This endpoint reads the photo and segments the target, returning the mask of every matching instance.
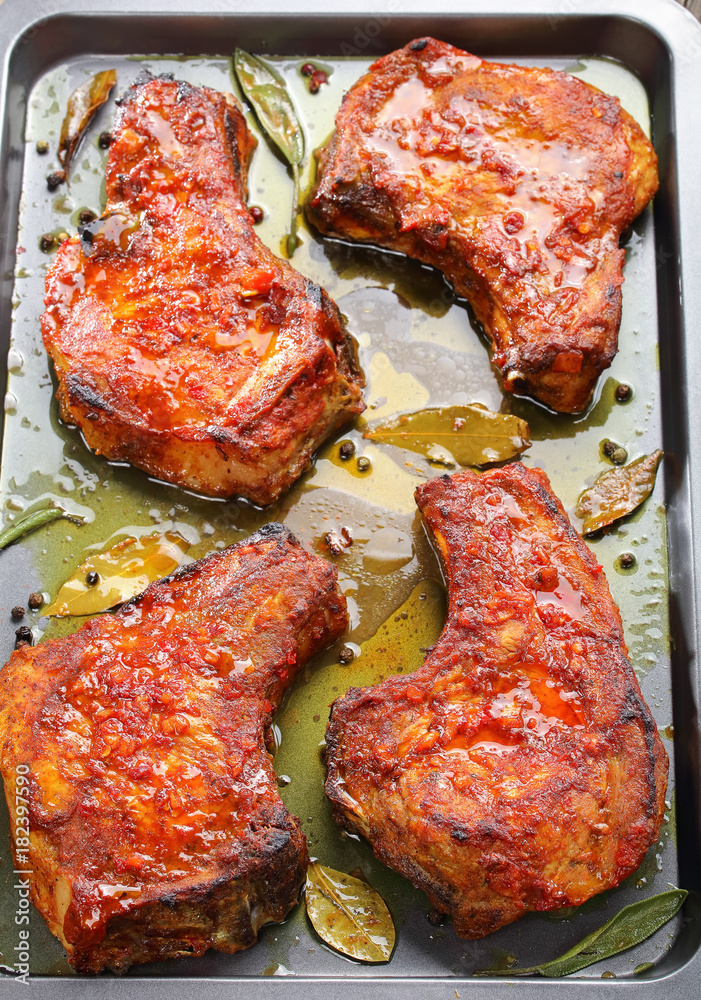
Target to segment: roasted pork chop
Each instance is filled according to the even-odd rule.
[[[0,674],[0,762],[10,811],[19,830],[28,814],[32,901],[65,947],[74,968],[82,972],[121,971],[133,963],[202,953],[211,947],[232,953],[252,945],[262,924],[282,920],[298,898],[308,860],[304,835],[280,799],[269,753],[271,717],[286,687],[304,663],[346,629],[346,601],[337,589],[336,570],[324,560],[306,553],[286,528],[271,523],[242,543],[210,556],[153,585],[115,614],[94,618],[69,637],[17,650]],[[15,784],[17,774],[27,775],[27,790]],[[17,868],[28,868],[15,853]]]
[[[633,873],[658,836],[663,814],[668,760],[626,654],[620,617],[600,566],[572,528],[544,473],[515,464],[479,476],[469,471],[433,479],[415,492],[444,562],[449,592],[449,617],[439,641],[418,672],[389,678],[375,687],[351,690],[334,704],[327,732],[327,792],[338,820],[370,841],[377,856],[425,891],[436,908],[451,915],[459,936],[478,938],[531,911],[578,905]]]
[[[440,269],[471,305],[493,344],[493,360],[510,391],[531,394],[558,411],[575,412],[585,408],[599,373],[609,366],[616,352],[620,319],[623,252],[618,245],[621,231],[641,212],[658,187],[656,161],[652,146],[618,100],[561,71],[491,63],[428,37],[379,59],[349,91],[336,118],[336,132],[319,154],[319,175],[307,212],[321,233],[398,250]]]
[[[106,172],[107,207],[104,216],[83,228],[82,235],[63,243],[49,272],[42,328],[46,348],[55,363],[62,418],[79,426],[89,446],[110,459],[128,461],[155,476],[208,495],[228,497],[238,493],[262,505],[272,503],[305,469],[315,448],[333,430],[364,408],[361,397],[362,375],[338,310],[323,290],[273,254],[257,237],[246,203],[246,171],[255,144],[234,97],[149,74],[125,93],[117,116]]]

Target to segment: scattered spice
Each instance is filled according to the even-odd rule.
[[[25,613],[25,608],[19,605],[11,608],[11,615],[13,619],[20,619],[24,617]]]
[[[610,440],[606,440],[602,446],[602,451],[604,455],[610,458],[613,454],[617,447],[617,446],[614,442]]]
[[[28,626],[24,625],[18,628],[15,633],[17,642],[23,642],[31,644],[33,637],[31,629]]]
[[[99,573],[93,570],[88,572],[86,576],[86,585],[92,587],[97,585],[100,579]]]
[[[49,145],[48,141],[44,140],[38,140],[36,143],[36,150],[39,155],[44,155],[48,153],[49,149]]]
[[[371,467],[371,462],[369,458],[365,456],[362,456],[357,459],[357,467],[359,471],[363,472],[368,471]]]
[[[348,527],[343,526],[338,533],[334,528],[325,534],[324,540],[333,555],[340,555],[344,550],[352,545],[353,541],[352,533]]]
[[[624,383],[620,383],[615,390],[615,397],[618,402],[627,402],[632,396],[632,387],[629,385]]]
[[[96,213],[89,209],[83,209],[79,215],[79,222],[84,225],[88,224],[96,219],[97,217]]]
[[[349,645],[344,645],[339,652],[339,658],[340,662],[344,664],[348,664],[354,660],[355,654],[353,649]]]
[[[99,134],[98,140],[98,146],[103,149],[107,149],[110,147],[112,140],[112,134],[108,131],[104,131]]]
[[[41,236],[40,241],[40,249],[44,252],[48,251],[55,247],[56,241],[54,234],[50,233],[46,233]]]
[[[636,558],[634,554],[630,552],[625,552],[620,555],[619,560],[620,564],[622,568],[627,569],[632,568],[636,563]]]
[[[316,70],[316,68],[313,63],[309,62],[303,64],[300,71],[302,75],[308,77],[313,75]]]
[[[58,189],[58,188],[65,180],[65,175],[63,171],[54,171],[48,175],[46,179],[48,190],[52,192]]]
[[[254,205],[249,208],[249,212],[253,220],[254,224],[258,224],[263,221],[264,213],[261,207]]]
[[[308,86],[309,92],[313,94],[317,93],[322,85],[328,83],[328,78],[326,72],[322,70],[317,70],[312,75]]]
[[[617,447],[610,456],[613,463],[619,465],[623,465],[627,461],[628,455],[626,450],[622,447]]]
[[[350,459],[354,455],[355,451],[355,446],[354,442],[350,441],[345,441],[340,445],[339,454],[340,458],[344,461]]]
[[[44,601],[44,597],[42,593],[38,592],[33,592],[29,595],[28,602],[29,608],[33,610],[37,610],[43,605]]]
[[[444,919],[445,914],[435,908],[427,914],[427,918],[430,923],[435,926],[440,926]]]

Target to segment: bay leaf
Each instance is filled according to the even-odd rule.
[[[107,70],[98,73],[74,90],[67,101],[67,110],[61,128],[58,151],[58,157],[64,171],[64,175],[67,176],[71,160],[87,128],[96,112],[107,100],[111,91],[116,84],[117,78],[115,70]]]
[[[614,917],[600,928],[589,935],[557,959],[533,967],[477,971],[474,975],[538,975],[550,977],[565,976],[631,948],[645,940],[677,914],[688,894],[687,890],[673,889],[645,899],[625,907]]]
[[[388,961],[394,947],[396,935],[391,915],[382,897],[365,881],[313,861],[308,867],[305,894],[306,908],[314,929],[325,942],[341,953],[364,962],[375,963]]]
[[[634,511],[651,493],[655,485],[657,468],[663,454],[658,450],[649,455],[641,457],[625,466],[613,468],[601,474],[590,488],[584,491],[577,500],[576,515],[583,520],[582,533],[586,535],[593,533]]]
[[[364,436],[376,442],[395,445],[426,456],[430,461],[448,466],[482,466],[510,459],[526,450],[530,445],[528,423],[513,415],[496,413],[478,404],[439,408],[429,408],[400,416],[387,423],[369,427]]]
[[[190,543],[177,533],[170,531],[162,534],[153,534],[139,539],[130,537],[106,550],[91,557],[80,565],[73,575],[62,585],[54,602],[43,614],[50,616],[90,615],[109,609],[138,595],[152,582],[172,572],[181,563]],[[91,586],[85,581],[91,571],[98,575],[98,581]]]
[[[297,246],[297,218],[299,207],[300,168],[304,158],[305,150],[304,133],[291,98],[284,81],[274,68],[255,55],[236,48],[233,63],[235,75],[245,96],[252,106],[263,129],[291,166],[293,175],[293,198],[290,233],[287,240],[287,250],[291,257]]]

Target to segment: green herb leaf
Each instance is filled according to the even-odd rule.
[[[82,517],[69,513],[57,506],[50,506],[30,513],[26,516],[6,527],[0,534],[0,550],[39,527],[58,519],[65,518],[82,525],[85,521]]]
[[[689,893],[685,890],[674,889],[627,906],[603,926],[586,937],[578,944],[557,959],[533,967],[492,970],[480,970],[474,975],[538,975],[552,977],[566,976],[633,947],[648,938],[673,917],[680,909]]]
[[[576,513],[583,520],[582,533],[587,535],[595,532],[632,512],[649,496],[655,485],[657,467],[662,457],[662,452],[658,450],[648,456],[643,456],[623,467],[610,469],[599,476],[593,485],[582,493],[577,502]]]
[[[530,447],[528,423],[515,416],[495,413],[478,404],[455,406],[436,409],[427,409],[401,416],[387,423],[370,428],[363,436],[377,442],[391,444],[425,455],[430,461],[448,466],[480,466],[512,458]]]
[[[139,594],[152,582],[172,572],[181,563],[190,543],[174,531],[164,534],[155,534],[139,539],[131,537],[92,557],[80,565],[73,575],[61,587],[54,603],[42,613],[48,616],[89,615],[104,611],[126,601]],[[86,580],[89,573],[97,573],[98,581],[91,587]]]
[[[391,915],[382,897],[364,881],[313,861],[308,868],[305,895],[307,912],[316,931],[324,941],[341,953],[362,961],[373,963],[389,961],[395,942],[395,930]]]
[[[300,170],[305,154],[304,134],[295,109],[284,82],[275,70],[258,57],[237,48],[233,62],[236,76],[244,94],[252,106],[262,127],[292,168],[294,184],[291,229],[288,239],[288,252],[291,257],[297,245],[297,217],[299,209],[299,190]]]
[[[67,178],[70,163],[79,143],[95,113],[107,100],[112,89],[115,85],[117,78],[115,70],[106,70],[98,73],[73,91],[68,100],[67,111],[63,121],[59,140],[58,157]]]

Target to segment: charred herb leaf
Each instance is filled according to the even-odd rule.
[[[81,517],[67,512],[59,506],[50,506],[33,512],[13,523],[0,532],[0,550],[39,527],[58,519],[65,518],[82,525],[85,520]]]
[[[325,942],[338,951],[353,958],[370,963],[387,962],[391,956],[395,941],[395,930],[389,910],[381,896],[364,881],[313,861],[308,868],[305,895],[307,912],[316,931]]]
[[[63,121],[59,140],[58,157],[64,171],[64,176],[67,177],[71,160],[87,128],[96,112],[107,100],[117,78],[115,70],[106,70],[98,73],[73,91],[68,100],[67,111]]]
[[[242,91],[252,106],[262,127],[292,168],[294,184],[291,227],[287,242],[289,255],[292,256],[297,245],[297,221],[299,197],[300,168],[303,162],[305,151],[304,134],[290,96],[282,79],[274,69],[256,56],[237,49],[234,56],[234,70]]]
[[[176,532],[167,532],[138,539],[131,537],[92,557],[80,565],[72,576],[61,587],[55,601],[44,613],[48,616],[89,615],[104,611],[139,594],[152,582],[171,573],[180,563],[190,544]]]
[[[623,908],[614,918],[588,936],[559,958],[538,966],[495,970],[479,970],[475,975],[535,975],[558,977],[569,975],[595,963],[624,951],[640,943],[652,935],[678,912],[688,895],[686,890],[675,889],[654,896]]]
[[[582,533],[586,535],[591,534],[632,512],[649,496],[655,485],[657,467],[662,457],[662,452],[658,450],[648,456],[644,456],[622,467],[610,469],[599,476],[593,485],[582,493],[577,502],[576,513],[583,520]]]
[[[401,416],[387,423],[370,428],[364,436],[374,441],[394,445],[425,455],[430,461],[448,466],[480,466],[506,460],[519,454],[530,446],[528,423],[515,416],[496,413],[478,404],[432,409],[427,409]]]

